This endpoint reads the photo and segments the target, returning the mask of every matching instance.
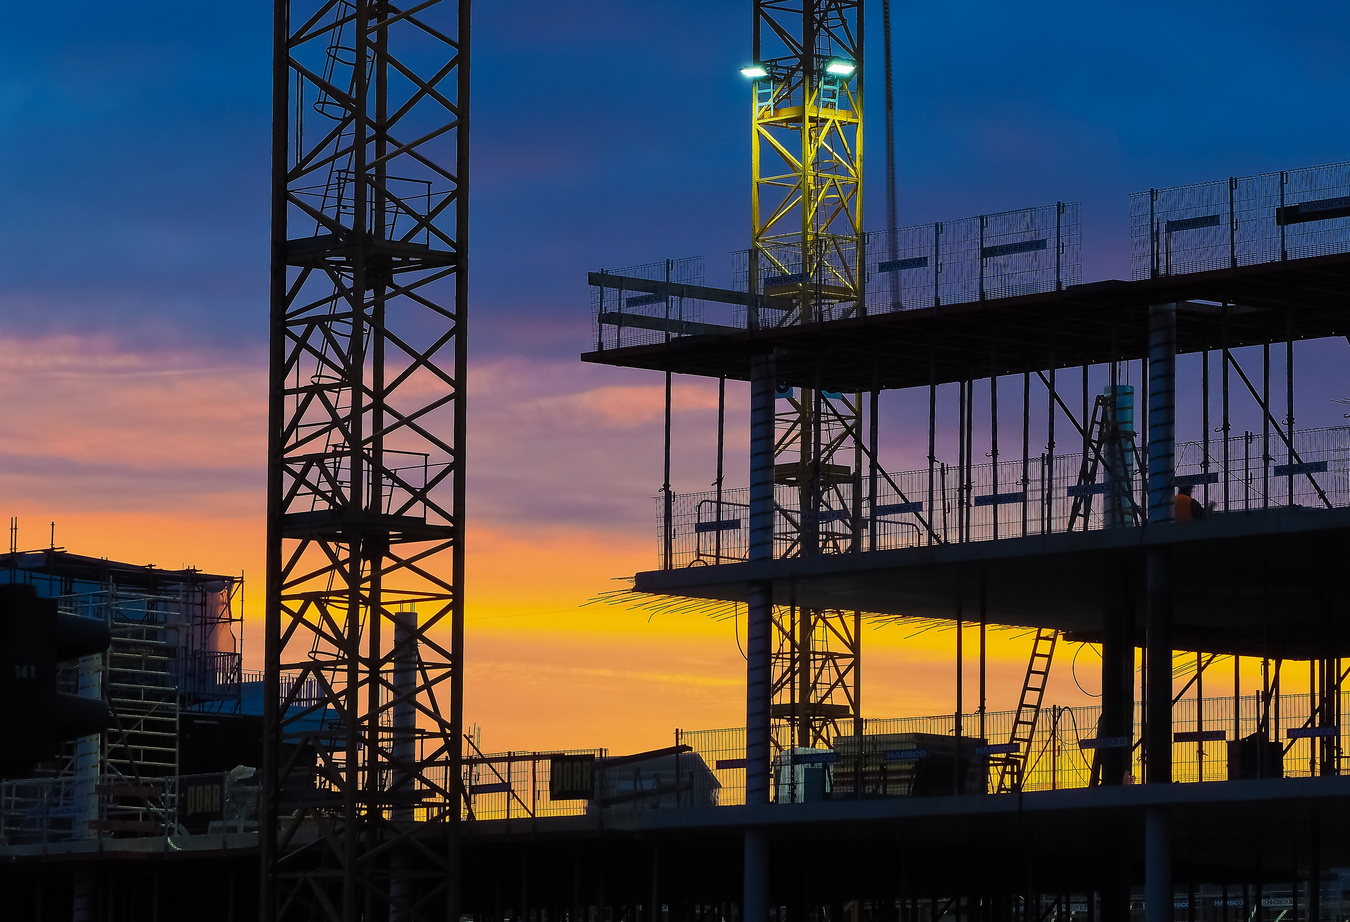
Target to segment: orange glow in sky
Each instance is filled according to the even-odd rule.
[[[617,753],[669,745],[675,731],[734,726],[743,722],[745,669],[737,638],[743,622],[587,603],[656,563],[655,493],[660,479],[661,379],[568,363],[542,364],[503,360],[472,369],[465,712],[488,750],[606,747]],[[0,489],[19,524],[19,547],[47,546],[54,520],[56,543],[78,553],[174,568],[186,565],[245,577],[245,667],[261,669],[266,377],[260,361],[232,363],[179,349],[157,353],[121,351],[108,339],[62,336],[0,342],[0,383],[10,397],[6,423],[0,430]],[[895,625],[864,626],[864,715],[889,717],[949,712],[954,702],[954,633]],[[685,474],[677,489],[699,490],[715,433],[715,389],[681,381],[676,390],[676,433]],[[1014,707],[1031,639],[1024,631],[990,631],[989,708]],[[1053,675],[1048,701],[1086,703],[1067,668]],[[965,702],[975,710],[974,629],[968,634]],[[1091,655],[1079,675],[1088,691],[1096,689]],[[742,409],[740,394],[728,391],[729,418]],[[728,483],[738,482],[738,469],[728,462]]]

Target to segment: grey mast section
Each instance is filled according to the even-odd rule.
[[[765,581],[751,583],[747,604],[747,730],[746,738],[747,804],[765,804],[769,802],[770,708],[772,694],[771,633],[772,605],[772,583]],[[772,354],[755,357],[751,382],[750,480],[750,557],[752,561],[771,562],[773,558],[775,402],[775,363]]]

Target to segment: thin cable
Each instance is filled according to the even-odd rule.
[[[1071,675],[1075,684],[1084,695],[1091,698],[1101,698],[1101,692],[1095,694],[1088,692],[1077,679],[1076,670],[1077,659],[1079,655],[1084,647],[1091,647],[1091,644],[1079,644],[1071,662]]]
[[[885,145],[886,194],[887,200],[887,259],[893,264],[898,258],[894,113],[894,105],[890,0],[883,0],[882,6],[883,14],[884,69]],[[899,277],[898,272],[892,270],[889,274],[891,311],[900,310]]]

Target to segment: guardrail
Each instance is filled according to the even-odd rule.
[[[750,251],[733,252],[730,289],[705,288],[703,257],[688,257],[590,273],[591,309],[596,350],[653,344],[689,336],[735,332],[747,329],[752,301],[762,327],[826,321],[863,312],[877,314],[925,307],[1056,291],[1082,282],[1081,226],[1078,203],[1059,203],[863,234],[859,237],[817,239],[809,259],[798,242],[767,243],[759,252],[755,296],[750,296]],[[806,310],[798,302],[803,289],[811,296]]]
[[[88,779],[66,776],[0,781],[0,846],[47,845],[86,839],[162,836],[180,836],[257,831],[258,781],[253,774],[231,772],[138,779],[106,774]]]
[[[1131,245],[1133,278],[1141,279],[1223,269],[1350,251],[1350,161],[1313,167],[1247,176],[1135,193],[1131,197]]]
[[[675,731],[675,747],[630,757],[612,757],[604,750],[499,753],[466,761],[466,820],[589,815],[619,811],[684,809],[739,805],[745,802],[745,738],[743,728]],[[988,756],[1007,753],[1016,710],[963,714],[958,751],[956,715],[864,719],[861,745],[852,735],[836,735],[830,748],[794,749],[786,738],[776,740],[773,768],[775,801],[790,802],[905,796],[943,796],[961,792],[995,794],[1000,769]],[[1173,780],[1178,783],[1219,782],[1249,776],[1251,749],[1262,728],[1281,752],[1265,771],[1277,777],[1306,777],[1349,770],[1347,727],[1313,725],[1307,694],[1275,695],[1266,709],[1261,694],[1205,698],[1201,709],[1192,696],[1174,704]],[[1089,787],[1095,751],[1114,747],[1128,749],[1131,777],[1141,778],[1142,706],[1136,706],[1133,732],[1127,738],[1101,738],[1098,733],[1100,706],[1046,707],[1041,711],[1024,764],[1022,791],[1040,791]],[[554,766],[578,758],[594,764],[582,785],[582,797],[573,786],[562,799],[551,796]],[[1342,697],[1341,714],[1350,703],[1350,695]]]
[[[971,466],[969,483],[960,486],[955,467],[937,463],[932,469],[881,474],[875,504],[866,499],[866,476],[836,479],[823,493],[815,524],[825,553],[859,550],[895,549],[934,543],[957,543],[1130,525],[1129,505],[1146,508],[1146,479],[1139,464],[1131,462],[1129,484],[1108,484],[1104,475],[1083,483],[1081,453],[1036,456]],[[1294,505],[1322,508],[1350,506],[1350,426],[1294,431],[1291,448],[1278,436],[1248,431],[1225,440],[1177,443],[1176,483],[1192,483],[1196,500],[1214,504],[1215,514]],[[662,568],[734,562],[748,558],[749,492],[745,487],[673,496],[670,545],[665,540],[665,519],[660,497],[656,501],[658,555]],[[800,491],[793,486],[776,486],[775,557],[792,555],[801,527]]]

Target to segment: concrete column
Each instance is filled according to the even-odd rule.
[[[1132,743],[1134,702],[1133,687],[1135,658],[1134,629],[1135,620],[1134,601],[1130,594],[1117,591],[1106,602],[1103,613],[1102,662],[1101,670],[1102,710],[1100,736],[1125,738]],[[1121,748],[1103,748],[1097,751],[1101,767],[1101,784],[1118,785],[1128,769],[1131,747]],[[1107,587],[1109,591],[1120,587]]]
[[[1146,662],[1147,673],[1146,688],[1145,739],[1146,779],[1148,783],[1171,783],[1172,718],[1172,570],[1171,547],[1155,545],[1146,549],[1145,576]],[[1148,524],[1167,523],[1173,520],[1175,485],[1175,398],[1176,304],[1167,304],[1150,307]],[[1164,807],[1149,808],[1145,817],[1145,922],[1173,922],[1171,817]]]
[[[72,922],[97,922],[100,916],[99,909],[99,881],[96,872],[91,869],[83,868],[75,872],[72,893]]]
[[[1174,922],[1172,873],[1172,835],[1170,814],[1163,807],[1151,807],[1145,813],[1145,922]]]
[[[98,817],[98,796],[96,792],[101,760],[101,734],[90,734],[77,739],[76,743],[73,797],[75,811],[74,832],[75,838],[88,838],[97,836],[97,832],[91,825]],[[78,693],[80,697],[98,699],[102,696],[103,659],[101,655],[86,656],[79,660]]]
[[[1104,498],[1104,519],[1107,527],[1117,527],[1133,523],[1128,500],[1134,489],[1134,427],[1135,411],[1133,386],[1120,384],[1105,388],[1104,395],[1110,398],[1116,436],[1103,446],[1104,462],[1103,480],[1107,488]]]
[[[404,766],[411,766],[416,758],[416,718],[415,703],[410,699],[395,701],[391,708],[393,738],[391,742],[392,755],[395,762],[392,787],[395,796],[410,797],[414,791],[408,780],[413,773]],[[416,638],[417,614],[413,606],[409,605],[394,612],[394,648],[392,678],[393,692],[396,696],[411,695],[416,686],[418,655]],[[407,852],[399,850],[390,855],[390,922],[402,922],[412,917],[409,909],[414,903],[413,880],[409,872]],[[391,819],[397,822],[412,822],[415,818],[411,800],[394,806],[390,812]]]
[[[747,608],[747,710],[746,739],[747,805],[768,804],[770,788],[770,733],[772,590],[770,582],[751,585]],[[771,560],[773,555],[774,501],[774,410],[776,377],[773,356],[767,355],[754,358],[751,385],[751,411],[750,560],[755,561]]]
[[[746,805],[768,805],[770,798],[770,748],[772,586],[768,581],[751,584],[747,604]],[[751,376],[750,517],[750,561],[770,561],[773,556],[774,509],[774,456],[776,367],[772,354],[754,357]],[[742,922],[768,922],[768,858],[764,831],[751,827],[745,833]]]
[[[750,502],[749,517],[750,537],[749,556],[751,560],[767,560],[773,557],[774,498],[776,363],[772,353],[753,357],[751,372],[750,467]]]
[[[767,838],[763,829],[751,828],[746,830],[744,856],[744,880],[741,922],[768,922],[768,855]]]
[[[1146,550],[1146,669],[1145,756],[1149,783],[1170,783],[1171,776],[1172,727],[1171,723],[1172,697],[1171,665],[1172,567],[1170,547],[1154,545]],[[1150,307],[1149,412],[1149,524],[1172,522],[1173,513],[1175,450],[1175,392],[1176,304],[1167,304]]]
[[[1171,547],[1154,545],[1146,550],[1146,687],[1144,747],[1147,783],[1170,783],[1172,754],[1172,654],[1171,631],[1172,607],[1172,566]]]
[[[1148,523],[1171,522],[1173,517],[1175,434],[1175,390],[1176,304],[1150,306],[1148,423],[1149,429],[1148,456]]]

